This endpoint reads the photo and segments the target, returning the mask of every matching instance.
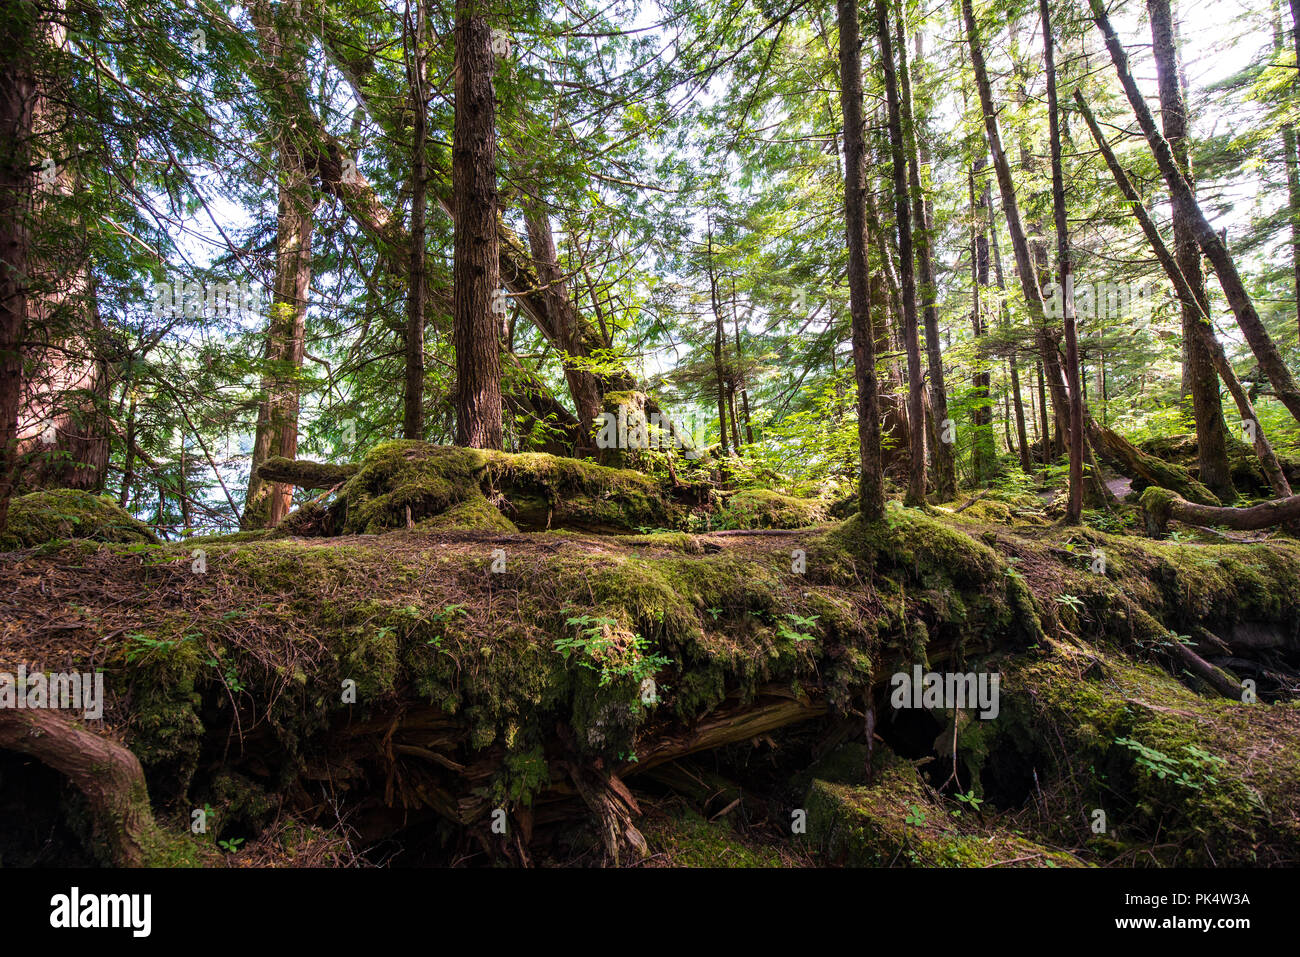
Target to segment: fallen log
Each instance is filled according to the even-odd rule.
[[[1148,534],[1157,537],[1164,535],[1171,519],[1189,524],[1219,526],[1235,530],[1254,530],[1292,523],[1300,519],[1300,494],[1244,508],[1218,507],[1189,502],[1170,490],[1152,486],[1143,493],[1140,502]]]
[[[1089,437],[1095,449],[1122,473],[1151,487],[1158,487],[1171,490],[1190,502],[1206,506],[1221,506],[1220,501],[1208,488],[1191,476],[1187,470],[1144,452],[1108,428],[1091,423]]]

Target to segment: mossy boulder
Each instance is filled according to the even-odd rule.
[[[72,489],[57,489],[32,493],[12,499],[6,529],[0,536],[0,552],[42,545],[58,540],[73,539],[122,543],[157,543],[157,538],[149,527],[126,512],[110,497]]]

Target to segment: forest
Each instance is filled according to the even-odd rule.
[[[7,0],[0,12],[0,868],[1276,868],[1300,857],[1300,0],[146,0]]]

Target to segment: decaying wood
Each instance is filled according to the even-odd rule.
[[[1193,503],[1171,493],[1154,497],[1144,495],[1142,505],[1148,531],[1152,535],[1164,534],[1170,519],[1197,525],[1216,525],[1235,530],[1255,530],[1300,521],[1300,494],[1244,508],[1216,507]]]

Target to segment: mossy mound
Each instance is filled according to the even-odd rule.
[[[976,793],[1007,792],[1015,778],[1030,768],[1060,783],[1043,800],[1051,809],[1049,830],[1062,841],[1085,842],[1099,858],[1131,863],[1200,866],[1295,864],[1300,860],[1300,705],[1236,702],[1199,695],[1156,666],[1096,646],[1083,649],[1058,648],[1040,660],[1011,665],[1003,679],[1002,714],[995,728],[984,723],[959,737],[959,750],[972,772]],[[1104,812],[1105,830],[1095,831],[1096,811]]]
[[[826,522],[828,518],[828,504],[820,500],[798,498],[767,490],[743,490],[731,495],[721,516],[722,526],[749,529],[771,528],[784,529],[803,528]]]
[[[651,866],[676,867],[766,868],[787,867],[794,863],[801,863],[789,847],[781,848],[757,842],[737,832],[726,818],[711,822],[692,810],[683,810],[676,814],[652,813],[642,829],[653,856]]]
[[[158,539],[147,526],[130,515],[111,498],[73,489],[57,489],[27,494],[11,500],[7,528],[0,536],[0,552],[42,545],[58,540],[75,539],[120,543],[143,542],[155,543]]]
[[[809,837],[822,851],[829,862],[854,867],[918,866],[925,867],[1075,867],[1086,866],[1068,851],[1052,849],[984,820],[974,812],[961,810],[957,803],[939,800],[924,787],[914,766],[888,754],[881,761],[871,786],[856,786],[815,779],[805,799]]]
[[[1233,485],[1240,491],[1255,495],[1271,497],[1273,492],[1253,447],[1231,434],[1227,436],[1226,447]],[[1139,447],[1149,454],[1186,469],[1194,476],[1198,471],[1198,442],[1195,433],[1152,438],[1140,443]],[[1300,459],[1278,454],[1279,463],[1289,483],[1294,487],[1300,487]]]

